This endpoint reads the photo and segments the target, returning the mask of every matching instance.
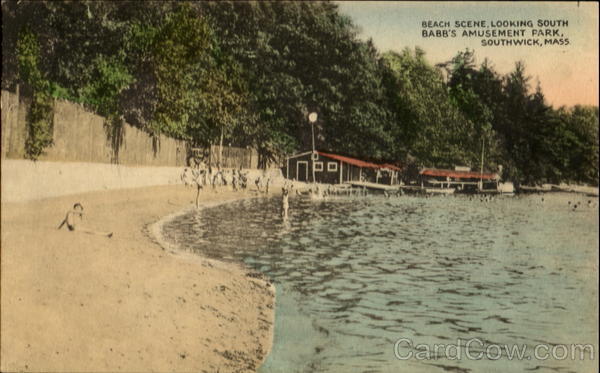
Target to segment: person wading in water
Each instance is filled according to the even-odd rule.
[[[288,189],[284,187],[283,189],[282,187],[282,207],[281,214],[284,221],[288,219],[289,205],[289,193]]]

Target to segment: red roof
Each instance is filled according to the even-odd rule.
[[[373,163],[360,160],[353,158],[348,157],[334,154],[317,151],[318,154],[323,156],[343,162],[349,164],[359,167],[377,169],[381,168],[381,166]]]
[[[386,168],[395,171],[399,171],[403,170],[401,168],[391,164],[385,163],[380,165],[381,168]]]
[[[429,169],[425,168],[419,172],[421,175],[439,177],[447,177],[468,179],[470,178],[477,179],[481,179],[492,180],[497,178],[499,174],[493,173],[482,173],[470,171],[460,171],[440,169]]]

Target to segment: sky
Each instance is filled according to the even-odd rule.
[[[474,50],[477,64],[487,57],[499,73],[504,74],[513,70],[516,60],[524,62],[534,88],[538,79],[548,103],[556,106],[581,104],[588,105],[598,105],[598,34],[598,2],[592,2],[453,2],[339,1],[340,13],[350,16],[361,31],[359,36],[364,39],[372,38],[379,51],[400,51],[406,47],[420,46],[426,53],[427,60],[432,64],[448,61],[459,51],[463,51],[467,48]],[[566,21],[569,25],[557,28],[559,34],[552,39],[569,39],[569,45],[513,46],[483,46],[479,37],[465,38],[460,34],[465,30],[494,30],[525,29],[526,36],[512,39],[539,39],[543,43],[544,37],[531,37],[532,29],[539,30],[538,21]],[[428,31],[457,30],[457,37],[423,37],[423,21],[450,21],[452,28],[424,28]],[[491,22],[522,21],[533,21],[533,27],[493,27]],[[486,21],[486,28],[455,28],[455,21]],[[548,26],[549,32],[557,27]]]

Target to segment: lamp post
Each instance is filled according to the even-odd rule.
[[[480,175],[480,179],[479,188],[481,192],[483,189],[483,175],[484,159],[485,141],[485,137],[482,137],[482,147],[481,162]]]
[[[316,112],[312,112],[308,115],[308,119],[311,125],[312,141],[312,152],[311,156],[312,166],[312,178],[314,184],[316,182],[315,175],[315,159],[316,155],[315,146],[314,127],[314,123],[317,121],[318,115]]]

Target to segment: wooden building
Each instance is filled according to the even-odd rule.
[[[287,158],[285,174],[288,179],[305,182],[312,182],[334,184],[339,184],[354,181],[365,181],[370,180],[375,181],[378,172],[385,167],[381,165],[349,157],[318,151],[309,151],[291,156]],[[314,166],[314,181],[313,178],[313,164]]]

